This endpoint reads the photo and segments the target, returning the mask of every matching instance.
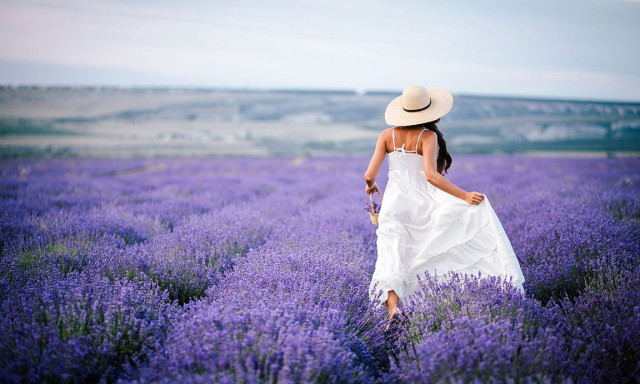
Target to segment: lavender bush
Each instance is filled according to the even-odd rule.
[[[369,281],[376,259],[375,228],[362,210],[362,174],[368,159],[355,158],[295,160],[284,158],[257,159],[101,160],[0,160],[0,373],[4,382],[448,382],[634,382],[640,374],[640,299],[638,291],[640,271],[640,161],[636,159],[565,159],[494,156],[456,157],[449,176],[461,187],[487,193],[514,247],[526,278],[524,296],[506,280],[452,274],[445,283],[432,276],[422,276],[421,289],[405,304],[403,321],[385,333],[386,311],[369,303]],[[383,186],[386,178],[382,171],[377,184]]]
[[[78,382],[83,381],[116,380],[122,367],[136,365],[154,351],[157,342],[165,337],[169,329],[169,319],[176,308],[167,301],[167,294],[151,283],[145,282],[110,281],[102,276],[72,273],[65,276],[52,270],[50,275],[40,281],[34,281],[12,295],[2,303],[1,336],[2,349],[0,356],[2,378],[8,381],[25,381],[34,382],[53,381]]]
[[[571,382],[564,374],[565,356],[557,336],[549,329],[534,331],[526,326],[521,320],[511,321],[503,319],[492,320],[479,318],[471,319],[465,315],[452,320],[452,330],[437,332],[415,346],[415,352],[407,355],[397,373],[402,382],[422,383],[429,382],[502,382],[509,379],[524,382],[545,382],[550,383]]]

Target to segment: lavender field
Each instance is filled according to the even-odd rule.
[[[214,382],[227,383],[352,382],[356,383],[497,382],[570,382],[574,383],[639,382],[640,367],[640,158],[583,159],[495,156],[455,156],[449,177],[463,188],[486,193],[511,240],[526,279],[525,296],[500,279],[455,275],[445,284],[425,275],[423,288],[406,307],[407,321],[385,335],[386,310],[371,307],[367,290],[376,259],[375,230],[363,208],[365,200],[363,176],[368,158],[64,159],[0,159],[0,377],[2,382]],[[385,185],[385,164],[377,184]]]

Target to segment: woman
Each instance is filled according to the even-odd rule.
[[[395,126],[382,132],[365,175],[366,193],[372,194],[378,191],[375,180],[384,158],[388,154],[389,176],[379,217],[379,226],[376,233],[378,255],[371,283],[370,297],[387,305],[390,319],[401,310],[397,306],[418,288],[418,275],[422,276],[426,271],[441,278],[448,271],[464,273],[513,277],[512,284],[522,291],[523,276],[514,252],[501,224],[486,197],[479,192],[468,192],[456,186],[444,177],[452,161],[443,136],[436,125],[441,117],[449,112],[453,103],[452,95],[446,89],[430,89],[417,85],[411,85],[404,89],[403,94],[390,102],[385,113],[386,124]]]

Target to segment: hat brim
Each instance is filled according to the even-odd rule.
[[[441,88],[428,88],[431,103],[427,109],[416,112],[408,112],[403,109],[402,102],[402,96],[397,97],[389,103],[385,112],[385,120],[387,124],[397,126],[406,126],[415,125],[437,120],[445,115],[451,110],[453,103],[453,98],[451,94],[448,90]]]

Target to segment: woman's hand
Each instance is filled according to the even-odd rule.
[[[476,192],[467,192],[465,195],[464,200],[468,202],[469,204],[476,205],[480,204],[483,199],[484,199],[484,195],[480,193]]]
[[[365,192],[369,195],[373,194],[377,192],[379,193],[379,190],[377,184],[374,182],[372,186],[367,185],[365,188]]]

